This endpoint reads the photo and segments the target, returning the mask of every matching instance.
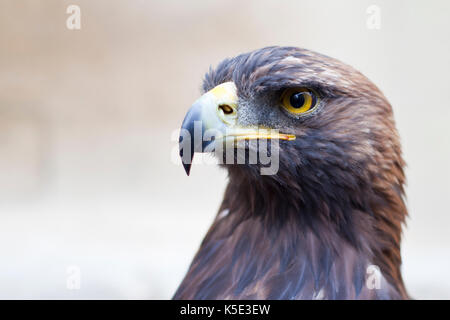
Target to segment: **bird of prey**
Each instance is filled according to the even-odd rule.
[[[400,245],[402,228],[407,212],[404,200],[404,161],[390,103],[376,86],[357,70],[333,58],[300,48],[275,46],[260,49],[225,60],[205,75],[203,86],[204,94],[190,107],[182,125],[182,131],[195,135],[195,122],[200,126],[200,143],[180,137],[180,154],[188,175],[194,152],[209,152],[226,143],[236,150],[255,151],[265,142],[269,153],[278,152],[278,170],[272,174],[261,174],[263,165],[259,158],[252,162],[246,157],[240,164],[235,153],[232,160],[220,163],[228,170],[229,181],[218,213],[173,298],[178,299],[409,299],[402,279]],[[222,135],[206,138],[204,133],[212,128]]]

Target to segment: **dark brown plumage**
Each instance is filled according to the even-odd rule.
[[[274,128],[296,134],[296,141],[279,141],[280,161],[277,175],[259,175],[260,164],[227,164],[229,183],[217,217],[202,243],[183,281],[174,295],[174,299],[402,299],[407,297],[400,270],[401,261],[400,250],[401,229],[407,212],[403,198],[404,162],[390,104],[376,86],[355,69],[336,60],[307,50],[289,47],[268,47],[225,60],[215,69],[207,72],[203,87],[205,92],[224,82],[234,81],[239,99],[238,122],[242,125],[256,125]],[[316,111],[304,117],[293,118],[280,111],[278,105],[280,92],[291,87],[305,87],[313,89],[320,97],[320,104]],[[367,287],[367,268],[370,264],[378,266],[381,272],[380,288]]]

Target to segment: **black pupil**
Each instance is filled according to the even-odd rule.
[[[303,107],[305,103],[305,99],[304,92],[301,92],[291,95],[290,99],[290,103],[293,108],[299,108]]]

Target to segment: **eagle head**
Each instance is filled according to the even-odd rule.
[[[391,106],[379,89],[357,70],[335,59],[308,50],[291,47],[268,47],[225,60],[206,74],[203,84],[204,94],[192,105],[183,122],[180,139],[180,154],[185,170],[189,173],[194,152],[214,152],[229,172],[229,182],[221,209],[230,211],[227,222],[216,220],[203,245],[225,239],[231,241],[228,247],[232,255],[239,255],[239,243],[258,260],[276,248],[282,252],[281,263],[311,263],[317,270],[310,275],[318,289],[325,288],[330,266],[339,265],[339,261],[353,259],[358,266],[349,267],[361,278],[368,263],[379,266],[386,285],[385,294],[394,297],[406,297],[400,273],[400,244],[401,226],[407,213],[403,200],[404,164]],[[266,290],[259,297],[281,298],[267,287],[259,283]],[[255,269],[254,282],[264,277],[264,266]],[[234,290],[253,293],[250,282]],[[353,278],[349,282],[354,298],[358,280]],[[292,290],[290,297],[300,297],[306,291]],[[239,282],[237,271],[230,271],[230,277]],[[240,260],[230,258],[231,269]],[[259,249],[257,241],[268,243]],[[228,292],[228,297],[241,297]],[[317,274],[328,274],[323,279]],[[323,259],[331,259],[327,265]],[[202,247],[197,258],[201,258]]]

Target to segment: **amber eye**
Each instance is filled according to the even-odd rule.
[[[314,91],[307,88],[289,88],[284,91],[281,97],[282,107],[289,112],[296,115],[303,114],[313,110],[318,103],[318,98]]]

